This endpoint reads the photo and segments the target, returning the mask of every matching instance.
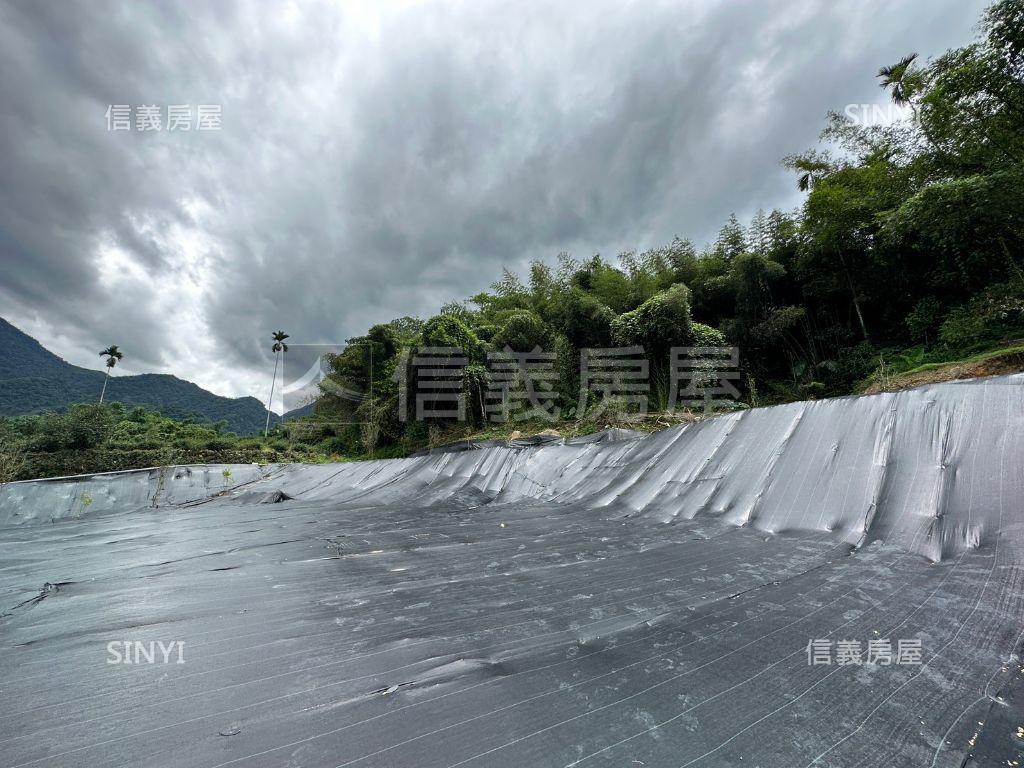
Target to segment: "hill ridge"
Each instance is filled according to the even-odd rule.
[[[63,409],[74,403],[96,401],[102,386],[103,372],[73,365],[44,347],[41,343],[6,320],[0,317],[0,344],[5,350],[6,363],[0,371],[0,416],[15,416]],[[195,383],[171,374],[143,373],[123,376],[112,376],[108,384],[107,399],[133,405],[150,407],[171,418],[191,418],[211,422],[226,421],[228,430],[243,435],[259,432],[265,424],[266,408],[254,397],[231,398],[210,392]]]

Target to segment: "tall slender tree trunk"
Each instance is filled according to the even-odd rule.
[[[110,367],[107,367],[99,401],[99,404],[102,405],[104,399],[106,386],[109,379],[110,371]]]
[[[869,340],[869,336],[860,304],[860,303],[851,279],[850,282],[850,288],[853,295],[853,303],[863,335],[865,340]]]
[[[280,357],[280,352],[275,353],[275,365],[274,370],[268,403],[264,437],[267,438],[269,431],[269,424],[272,412],[271,410],[278,366]]]
[[[840,247],[835,250],[839,256],[849,288],[851,292],[854,308],[865,340],[870,340],[866,325],[855,286],[845,258]]]

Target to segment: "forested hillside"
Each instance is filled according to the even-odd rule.
[[[487,292],[445,306],[440,314],[425,321],[406,317],[370,329],[333,362],[334,378],[317,405],[320,418],[363,423],[340,429],[337,440],[349,450],[416,443],[430,427],[413,419],[402,421],[400,407],[412,394],[395,374],[408,352],[422,346],[459,347],[468,357],[461,383],[470,423],[484,424],[483,394],[489,375],[485,365],[487,351],[544,349],[555,353],[556,388],[561,418],[579,418],[579,352],[586,348],[643,344],[649,358],[654,406],[664,406],[666,389],[665,353],[673,346],[730,344],[740,348],[740,393],[747,405],[843,394],[886,367],[955,359],[1024,337],[1024,3],[1001,0],[984,13],[976,42],[925,62],[911,54],[877,73],[885,98],[911,109],[911,119],[887,125],[857,125],[838,113],[827,114],[821,146],[783,160],[805,197],[799,210],[761,212],[745,225],[732,216],[713,243],[700,249],[682,236],[652,251],[623,253],[615,260],[560,255],[555,266],[535,261],[525,278],[506,272]],[[372,393],[362,400],[336,394],[345,391]]]
[[[63,410],[74,403],[94,403],[100,395],[104,373],[73,366],[45,349],[36,341],[0,318],[0,345],[4,349],[5,363],[0,372],[0,417]],[[165,374],[144,374],[131,376],[111,376],[106,393],[106,400],[148,406],[171,418],[200,420],[211,423],[224,422],[226,429],[241,435],[253,434],[263,429],[266,415],[265,406],[254,398],[229,398],[215,395],[190,382]]]

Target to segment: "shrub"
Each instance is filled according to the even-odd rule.
[[[919,301],[905,319],[905,323],[914,341],[924,341],[927,345],[941,319],[942,305],[936,298],[929,296]]]
[[[645,301],[641,306],[616,318],[611,325],[612,343],[619,346],[642,345],[653,362],[667,355],[669,349],[674,346],[690,346],[694,338],[689,299],[689,290],[683,284],[677,284]]]
[[[879,350],[867,341],[862,341],[855,346],[844,348],[834,360],[823,361],[818,367],[818,373],[822,376],[824,387],[821,394],[844,394],[850,391],[856,383],[865,379],[876,369],[880,360]],[[798,397],[803,395],[798,392]]]
[[[691,345],[699,347],[721,347],[728,346],[727,340],[724,334],[719,330],[707,325],[697,322],[693,322],[691,326],[693,336]]]
[[[482,362],[485,358],[484,346],[474,332],[460,319],[453,315],[442,314],[428,320],[425,324],[423,330],[423,342],[425,346],[440,347],[454,347],[462,350],[471,361]]]
[[[968,305],[952,310],[943,321],[939,329],[939,337],[944,344],[953,348],[966,348],[983,340],[988,329],[984,317],[971,310]]]
[[[490,342],[498,331],[496,326],[488,324],[481,325],[473,326],[472,330],[481,341],[486,342]]]
[[[4,444],[0,449],[0,486],[15,480],[21,479],[26,463],[26,459],[24,451],[20,446],[9,444]]]
[[[548,341],[548,332],[543,320],[534,312],[527,310],[518,310],[512,314],[497,333],[492,337],[492,345],[497,350],[503,350],[506,346],[517,352],[527,352],[532,350],[536,347],[546,348]]]
[[[30,451],[53,451],[69,449],[82,450],[93,448],[101,444],[110,429],[112,412],[109,406],[100,407],[91,405],[74,405],[65,414],[46,414],[40,417],[38,423],[28,447]]]
[[[590,347],[594,348],[607,347],[611,342],[611,325],[615,318],[615,314],[611,309],[596,298],[575,287],[566,294],[564,306],[560,309],[560,325],[568,341],[578,349]]]
[[[336,436],[323,440],[318,446],[319,450],[328,455],[339,454],[344,454],[352,452],[352,446],[350,441],[343,437]]]

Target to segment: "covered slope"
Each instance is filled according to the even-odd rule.
[[[1019,641],[1024,630],[1024,377],[1016,376],[738,413],[644,438],[535,448],[492,448],[401,460],[327,466],[170,470],[7,486],[0,491],[0,600],[6,615],[0,622],[0,764],[14,766],[649,766],[1000,766],[1021,758],[1024,703]],[[921,641],[919,664],[808,664],[810,641]],[[184,642],[184,664],[107,664],[109,641]]]

